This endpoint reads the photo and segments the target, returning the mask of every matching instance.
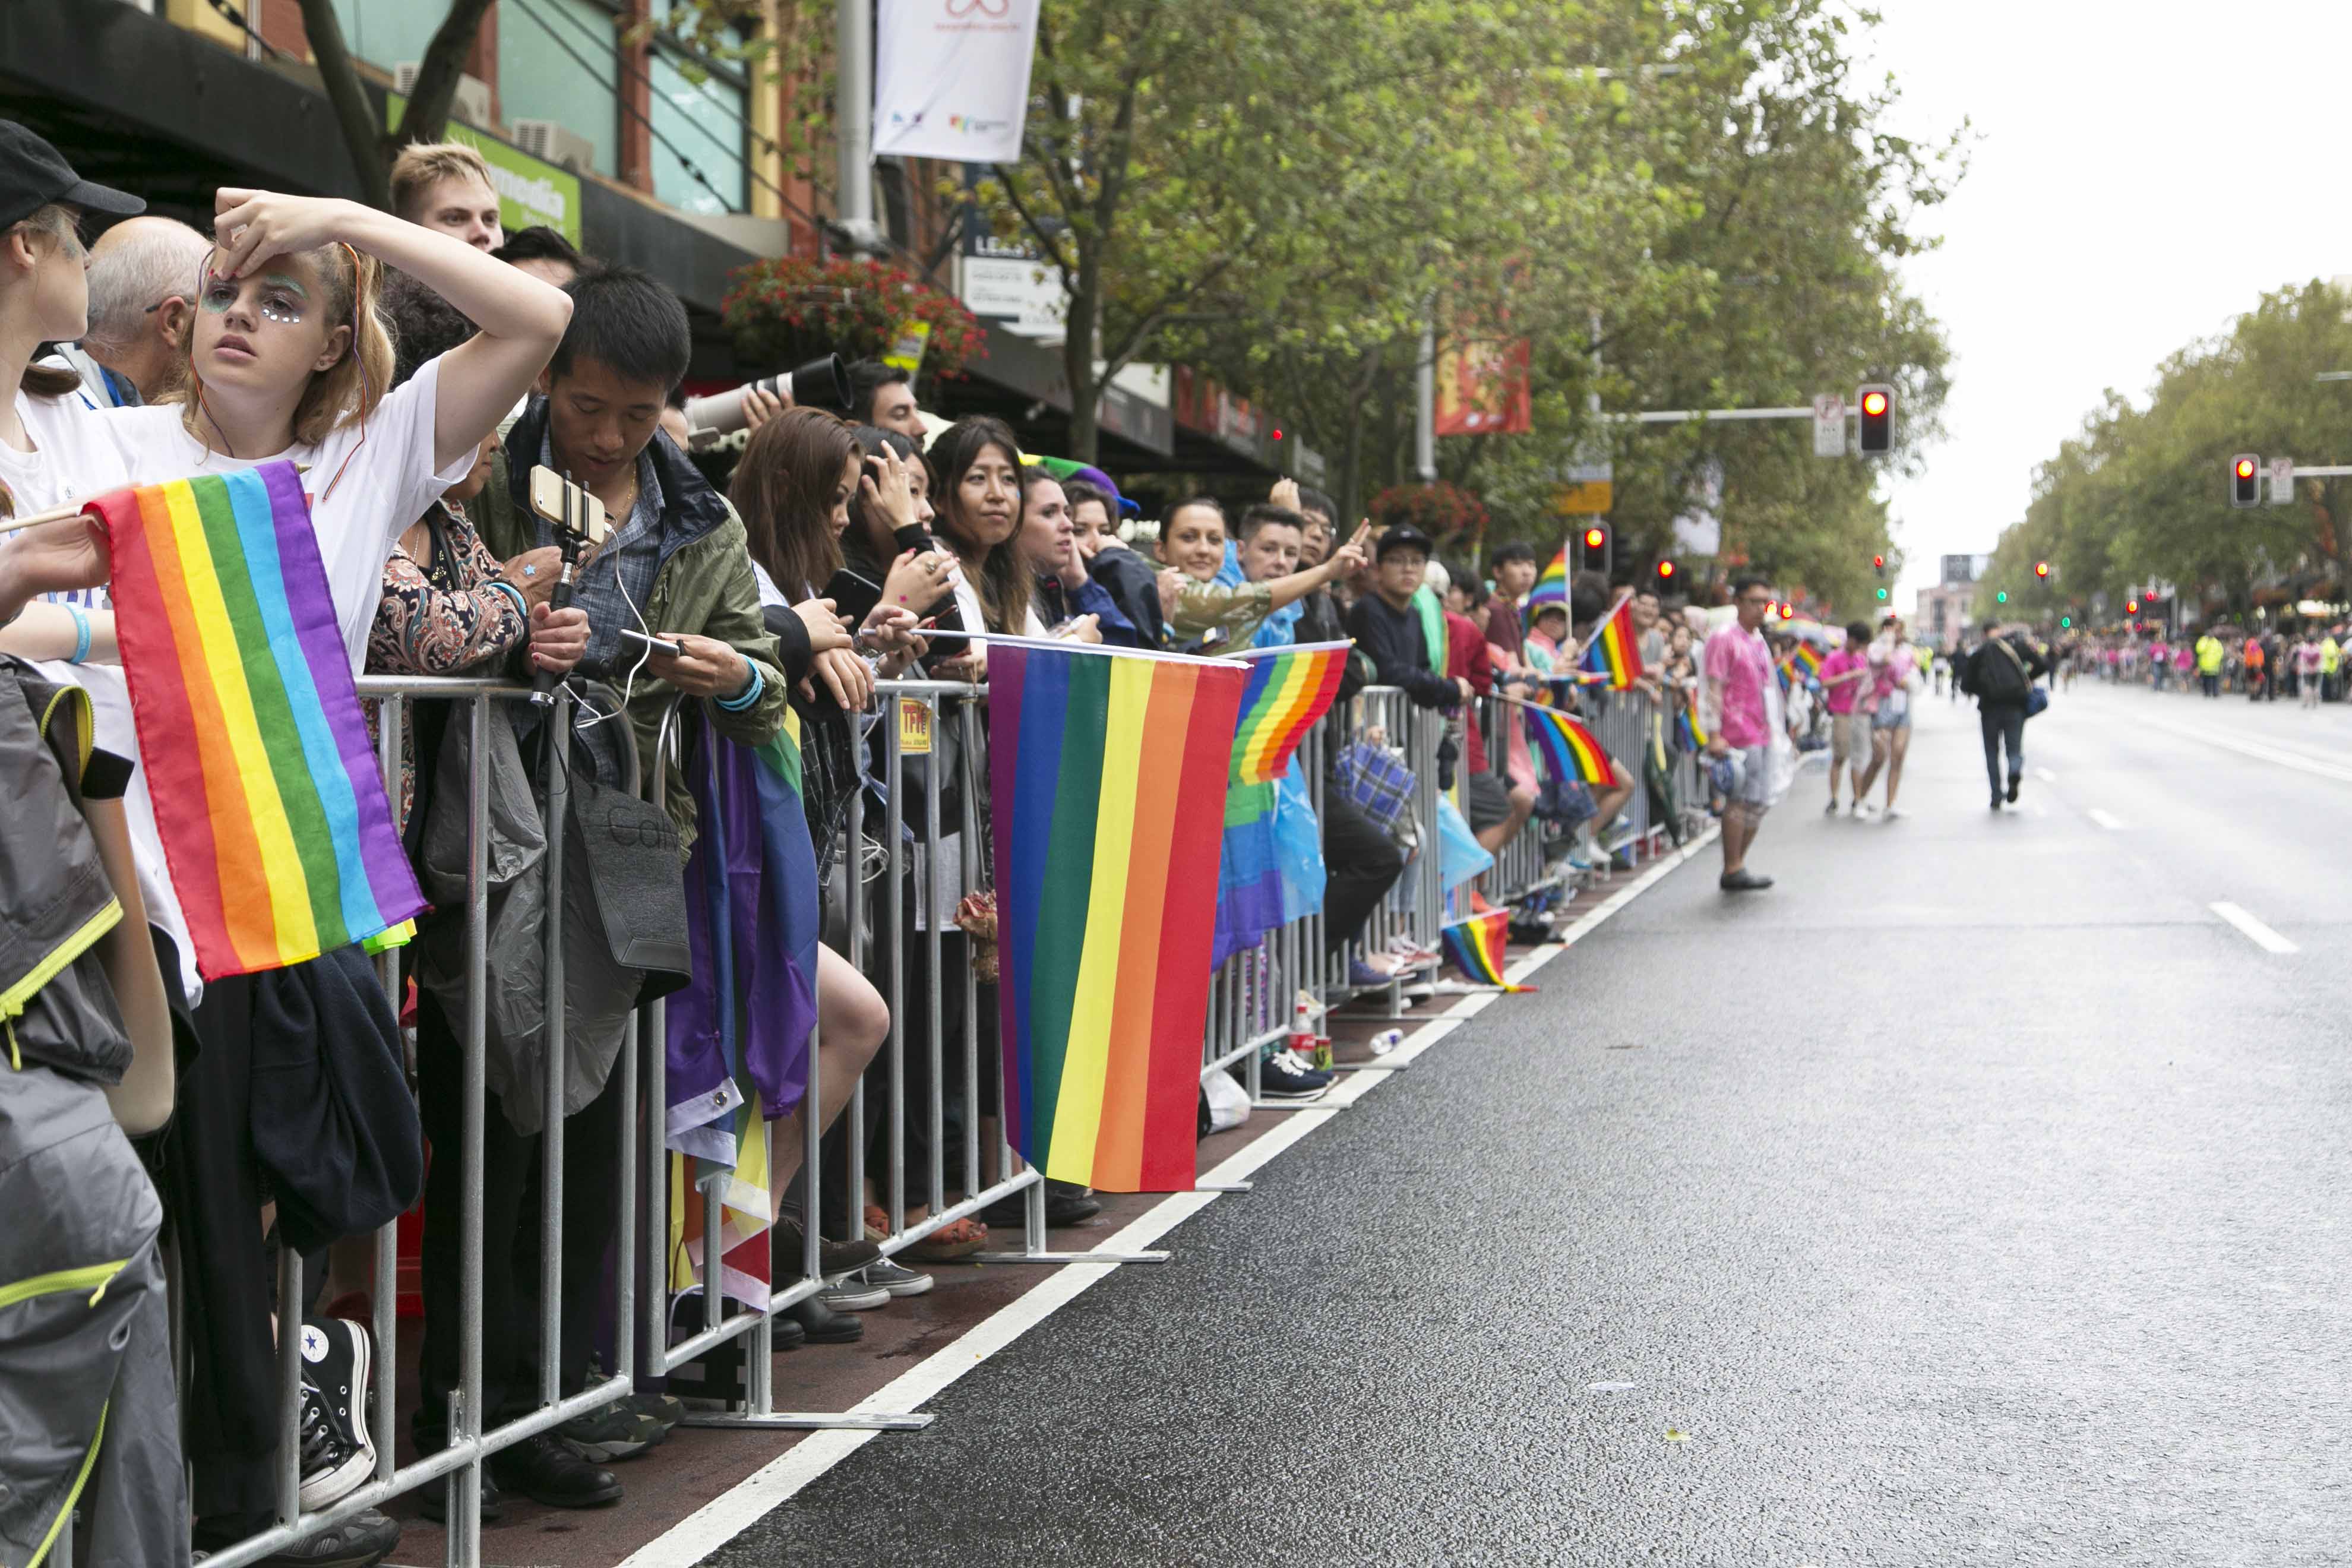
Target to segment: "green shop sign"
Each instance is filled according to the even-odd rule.
[[[556,230],[575,247],[582,246],[579,178],[563,169],[533,157],[503,142],[452,120],[445,123],[445,139],[477,150],[489,167],[493,185],[499,198],[501,226],[509,234],[527,226],[544,226]],[[407,100],[404,95],[387,92],[387,130],[398,131]]]

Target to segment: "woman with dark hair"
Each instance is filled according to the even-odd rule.
[[[793,684],[793,706],[801,719],[802,793],[823,885],[833,869],[860,786],[855,714],[870,700],[875,680],[901,675],[922,649],[909,609],[877,604],[866,612],[854,638],[822,588],[842,569],[842,536],[851,524],[850,503],[860,484],[865,458],[852,426],[823,410],[796,407],[754,430],[732,478],[730,496],[743,521],[761,594],[763,620],[783,647],[785,672]],[[829,943],[819,947],[817,1039],[821,1129],[839,1116],[889,1027],[889,1010],[870,982]],[[822,1297],[793,1308],[793,1316],[814,1340],[850,1339],[857,1334]],[[796,1174],[803,1145],[800,1110],[772,1144],[779,1186]],[[893,1269],[860,1241],[820,1256],[829,1277],[859,1268]],[[790,1272],[801,1267],[798,1228],[781,1225],[773,1231],[778,1264]],[[838,1302],[869,1293],[854,1289],[833,1299]]]
[[[1024,503],[1021,525],[1015,535],[1015,549],[1034,578],[1032,612],[1044,627],[1058,631],[1090,616],[1096,625],[1092,635],[1076,631],[1077,640],[1102,642],[1122,647],[1141,647],[1141,636],[1113,602],[1107,589],[1090,579],[1085,557],[1077,548],[1071,511],[1062,483],[1045,468],[1033,466],[1023,469]]]
[[[961,420],[938,435],[929,453],[933,479],[930,494],[941,541],[956,557],[961,573],[954,593],[964,626],[1001,633],[1028,633],[1030,586],[1027,574],[1010,544],[1020,521],[1022,506],[1021,453],[1011,429],[1002,421],[983,415]],[[964,644],[965,651],[941,663],[940,673],[985,679],[986,646]]]

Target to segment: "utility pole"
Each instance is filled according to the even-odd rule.
[[[1434,303],[1433,295],[1426,303],[1416,368],[1416,416],[1414,458],[1416,472],[1423,484],[1434,484],[1437,479],[1434,427],[1436,392],[1435,371]]]
[[[872,0],[836,0],[836,133],[837,172],[836,226],[853,251],[877,255],[887,248],[887,237],[875,219],[872,186],[872,111],[874,93],[874,38]]]

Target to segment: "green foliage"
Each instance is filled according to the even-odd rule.
[[[2189,606],[2242,613],[2261,600],[2341,594],[2342,519],[2352,491],[2342,479],[2301,481],[2293,505],[2264,504],[2250,510],[2231,508],[2227,465],[2241,451],[2329,466],[2345,460],[2344,421],[2352,385],[2317,383],[2319,373],[2352,368],[2352,328],[2344,294],[2317,281],[2272,293],[2222,335],[2186,346],[2162,364],[2144,408],[2113,392],[2038,471],[2026,519],[2003,532],[1987,579],[2024,608],[2047,611],[2106,596],[2112,616],[2126,594],[2154,579],[2178,584]],[[2051,561],[2057,580],[2044,588],[2032,576],[2035,560]]]

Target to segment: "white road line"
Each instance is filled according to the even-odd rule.
[[[671,1568],[701,1562],[880,1435],[874,1432],[824,1431],[812,1434],[781,1457],[692,1513],[619,1563],[618,1568]],[[852,1408],[864,1415],[917,1409],[1115,1270],[1110,1267],[1070,1264]],[[1395,1074],[1352,1073],[1322,1101],[1286,1115],[1281,1125],[1200,1177],[1221,1184],[1242,1181]],[[1716,841],[1720,828],[1712,826],[1698,837],[1664,858],[1577,923],[1562,942],[1538,947],[1506,973],[1515,984],[1530,976],[1627,906],[1635,897]],[[1141,1250],[1225,1194],[1196,1192],[1171,1194],[1097,1246],[1099,1251]],[[1445,1013],[1423,1023],[1380,1063],[1402,1068],[1456,1030],[1495,999],[1494,993],[1464,997]]]
[[[2213,912],[2266,951],[2274,953],[2285,954],[2300,952],[2299,946],[2236,904],[2225,901],[2215,901],[2209,906]]]
[[[2087,814],[2093,822],[2104,828],[2112,831],[2122,831],[2126,826],[2123,822],[2103,809],[2092,807]]]
[[[2196,727],[2183,725],[2154,718],[2142,718],[2139,721],[2148,726],[2244,755],[2338,782],[2352,783],[2352,766],[2327,763],[2289,750],[2241,740]]]
[[[2057,774],[2049,768],[2037,766],[2034,770],[2037,777],[2046,783],[2057,783]]]

